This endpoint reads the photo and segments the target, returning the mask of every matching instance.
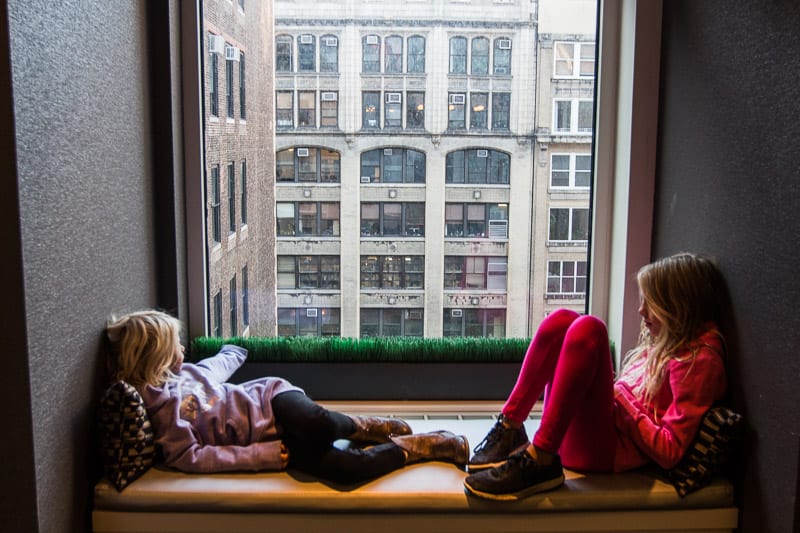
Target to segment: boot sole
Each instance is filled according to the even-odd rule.
[[[541,482],[516,492],[511,493],[495,494],[477,490],[472,487],[466,482],[464,484],[466,491],[471,494],[478,497],[490,500],[499,501],[516,501],[527,497],[537,493],[553,490],[561,486],[564,482],[565,478],[563,474],[559,477]]]

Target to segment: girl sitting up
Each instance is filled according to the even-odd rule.
[[[110,321],[106,329],[111,345],[111,366],[114,379],[126,381],[137,389],[142,397],[166,465],[187,472],[203,472],[281,470],[289,466],[324,479],[340,483],[356,483],[374,478],[420,460],[440,460],[462,465],[467,462],[469,450],[466,438],[442,431],[414,435],[406,421],[395,418],[351,416],[326,409],[309,399],[301,389],[278,377],[267,377],[240,384],[226,383],[247,358],[247,350],[233,345],[225,345],[218,354],[194,364],[184,362],[184,347],[180,341],[180,321],[160,311],[148,310],[132,313]],[[342,438],[375,446],[339,448],[332,444]]]

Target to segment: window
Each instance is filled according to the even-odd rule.
[[[575,241],[583,243],[588,242],[589,220],[589,208],[550,208],[549,213],[550,224],[549,231],[549,241]]]
[[[554,128],[555,132],[566,133],[592,133],[593,109],[593,101],[589,99],[581,99],[579,100],[556,100],[555,105]]]
[[[407,59],[407,73],[425,73],[425,39],[421,36],[412,36],[408,38]]]
[[[470,129],[487,129],[488,125],[488,93],[470,93]]]
[[[362,38],[362,73],[380,73],[380,38],[376,35],[367,35]]]
[[[213,332],[213,336],[218,337],[222,337],[222,296],[221,291],[217,291],[213,297]]]
[[[316,39],[314,35],[308,34],[299,35],[298,42],[298,72],[315,72],[316,70],[315,60],[316,56]]]
[[[466,74],[467,50],[467,38],[458,36],[460,37],[451,37],[449,44],[450,59],[449,64],[449,72],[452,74]]]
[[[276,122],[278,128],[290,128],[294,126],[293,111],[293,91],[276,91]]]
[[[387,92],[385,95],[385,109],[384,113],[385,127],[402,127],[402,93],[396,92]]]
[[[466,128],[465,115],[466,105],[465,107],[466,95],[463,93],[448,93],[448,129],[453,130],[462,130]]]
[[[234,80],[233,65],[234,61],[230,60],[226,60],[226,96],[227,118],[233,118],[234,116],[233,78]]]
[[[445,237],[451,238],[456,237],[504,239],[508,237],[508,205],[504,203],[493,204],[473,203],[445,203]]]
[[[425,154],[415,150],[400,148],[384,148],[364,152],[361,157],[361,183],[425,183]]]
[[[550,183],[552,188],[573,188],[588,189],[591,184],[591,154],[551,154],[551,181]]]
[[[422,337],[424,332],[424,314],[423,309],[414,308],[406,309],[382,308],[361,308],[360,313],[361,320],[360,329],[360,337],[386,337],[391,336]]]
[[[585,297],[586,291],[586,285],[587,261],[548,261],[547,292],[547,296],[558,295],[576,297]]]
[[[238,335],[237,304],[236,276],[235,275],[230,279],[229,290],[230,321],[231,328],[230,333],[231,337]]]
[[[406,128],[411,129],[423,129],[425,120],[425,106],[424,104],[425,92],[408,92],[406,95]]]
[[[340,153],[323,148],[308,147],[284,149],[276,153],[276,182],[307,182],[338,183],[340,179]]]
[[[245,121],[246,117],[246,95],[245,72],[245,56],[241,52],[239,60],[239,92],[240,114],[240,119]]]
[[[245,330],[249,327],[249,290],[248,269],[247,265],[243,265],[241,274],[242,278],[242,325]]]
[[[384,73],[389,74],[398,74],[402,73],[403,44],[403,38],[399,36],[390,36],[385,38],[384,47],[384,53],[385,57],[384,64]]]
[[[247,209],[247,191],[248,193],[247,184],[247,168],[246,161],[243,160],[241,163],[241,183],[240,196],[241,204],[240,208],[241,214],[241,223],[243,227],[247,224],[247,218],[248,214]]]
[[[220,179],[219,166],[214,166],[211,170],[211,232],[213,243],[221,243],[221,228],[220,205]]]
[[[447,153],[445,182],[449,184],[508,184],[510,172],[510,155],[503,152],[489,149],[471,149]]]
[[[556,42],[554,45],[554,77],[593,77],[595,66],[595,43],[561,42]]]
[[[316,91],[298,91],[298,125],[301,127],[316,127]]]
[[[338,127],[338,93],[327,91],[321,93],[320,112],[320,127],[333,128]]]
[[[494,39],[494,75],[509,75],[511,72],[511,40],[506,37]]]
[[[510,93],[492,93],[492,130],[509,130],[510,108]]]
[[[365,203],[361,202],[361,237],[402,236],[420,237],[424,235],[424,203],[402,203],[398,202],[388,203]]]
[[[424,289],[424,256],[411,256],[389,255],[385,256],[371,255],[361,255],[361,276],[360,289]]]
[[[488,75],[489,70],[489,40],[485,37],[476,37],[472,39],[471,56],[471,75]]]
[[[444,290],[506,290],[507,278],[507,257],[445,256],[444,261]]]
[[[340,310],[336,308],[278,308],[278,336],[340,336]]]
[[[277,236],[339,236],[339,204],[332,202],[280,202],[276,204]]]
[[[276,72],[293,72],[293,38],[288,35],[278,35],[276,38]]]
[[[331,35],[326,35],[320,38],[320,72],[327,73],[334,73],[338,72],[338,37]]]
[[[444,308],[443,336],[448,337],[456,336],[477,337],[488,337],[505,338],[506,309],[468,309]]]
[[[230,162],[227,167],[228,183],[228,199],[229,221],[229,233],[236,233],[236,191],[235,170],[234,163]]]
[[[219,116],[218,75],[218,54],[212,51],[210,52],[209,65],[209,107],[210,115],[214,117]]]
[[[379,128],[380,110],[380,92],[363,92],[362,95],[363,104],[362,127],[366,129],[375,129]]]
[[[307,289],[338,290],[340,286],[340,256],[301,255],[303,256],[277,256],[277,289]]]

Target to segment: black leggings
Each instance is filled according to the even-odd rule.
[[[289,451],[289,466],[327,480],[339,483],[355,483],[375,478],[402,467],[405,463],[405,455],[401,449],[393,443],[378,444],[365,449],[356,448],[340,449],[334,446],[332,442],[352,435],[356,428],[352,419],[348,416],[338,412],[325,409],[299,391],[289,391],[280,394],[273,398],[271,403],[277,424],[282,431],[282,439]]]

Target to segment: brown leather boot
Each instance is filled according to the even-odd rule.
[[[355,424],[357,430],[347,438],[351,440],[364,442],[379,443],[389,442],[392,435],[407,435],[413,433],[410,427],[404,420],[397,418],[392,418],[361,416],[357,416],[349,415]]]
[[[428,433],[391,437],[391,441],[407,453],[406,464],[426,460],[438,460],[450,462],[459,465],[465,465],[469,457],[469,445],[466,437],[462,435],[456,435],[448,431],[441,430]]]

